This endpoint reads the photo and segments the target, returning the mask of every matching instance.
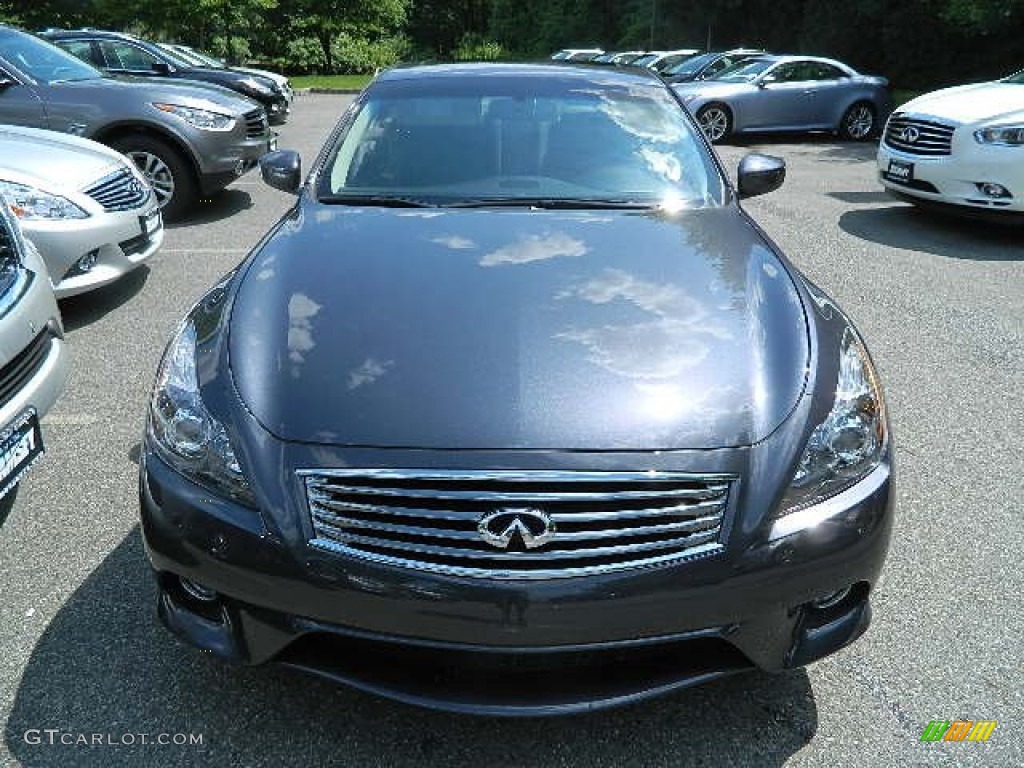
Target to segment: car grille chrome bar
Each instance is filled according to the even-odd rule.
[[[245,124],[247,138],[259,138],[265,136],[269,130],[269,122],[265,111],[261,108],[246,113],[243,117]]]
[[[937,122],[918,119],[896,114],[889,120],[884,139],[886,145],[906,153],[927,156],[945,156],[951,153],[952,138],[955,131],[955,126]]]
[[[140,207],[149,199],[151,192],[149,186],[137,179],[133,173],[127,169],[121,169],[108,175],[86,188],[83,192],[101,205],[107,212],[130,210]]]
[[[39,370],[44,364],[52,346],[53,335],[48,326],[34,338],[27,346],[0,369],[0,405],[6,404],[14,395],[25,387],[27,383]]]
[[[675,563],[720,552],[723,525],[734,476],[641,472],[371,470],[301,470],[313,531],[310,546],[337,554],[401,568],[477,578],[520,579],[571,577]],[[526,519],[545,528],[528,532],[538,538],[530,543],[515,537],[501,545],[488,540],[483,529],[494,515],[500,516],[496,535]]]

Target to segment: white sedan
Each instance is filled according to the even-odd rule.
[[[123,155],[97,142],[47,130],[0,125],[0,192],[19,221],[23,233],[41,253],[58,299],[86,292],[115,281],[153,255],[163,242],[164,230],[156,197],[145,178]]]
[[[880,182],[892,193],[913,203],[944,205],[961,212],[1024,212],[1024,72],[999,81],[949,88],[921,96],[901,106],[889,119],[877,156]]]

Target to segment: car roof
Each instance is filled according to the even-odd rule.
[[[751,58],[769,61],[773,63],[779,63],[793,61],[810,61],[831,64],[840,68],[853,71],[853,68],[843,62],[833,59],[818,56],[794,54],[772,54],[761,53],[750,56]]]
[[[633,83],[662,84],[656,74],[643,70],[627,68],[620,69],[591,66],[585,64],[552,62],[548,63],[467,63],[424,65],[398,67],[385,71],[377,77],[376,82],[439,79],[455,79],[501,77],[519,77],[525,79],[539,77],[550,77],[573,78],[595,85],[607,84],[611,82],[625,84]]]
[[[85,36],[99,37],[113,39],[121,39],[136,42],[149,42],[132,34],[122,32],[89,28],[81,28],[72,30],[62,29],[51,29],[45,30],[39,33],[41,36],[52,39],[56,39],[75,38]]]

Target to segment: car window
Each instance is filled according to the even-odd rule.
[[[476,94],[434,93],[391,95],[386,83],[378,85],[365,98],[353,122],[327,157],[319,191],[321,196],[378,195],[415,198],[443,205],[481,198],[511,200],[518,198],[626,200],[653,204],[667,200],[702,207],[722,198],[722,181],[678,103],[661,86],[588,88],[583,84],[552,88],[545,94],[522,98],[515,90],[491,84],[493,90]]]
[[[808,71],[806,63],[802,62],[790,62],[779,65],[769,73],[774,78],[775,82],[783,83],[803,81],[808,79]]]
[[[98,57],[92,45],[89,41],[74,40],[61,40],[55,41],[56,45],[78,58],[95,66],[102,67],[103,63]]]
[[[807,79],[816,80],[833,80],[842,78],[847,76],[847,74],[835,66],[822,62],[815,62],[808,65],[809,75]]]
[[[161,61],[158,57],[134,45],[119,41],[105,41],[100,41],[99,45],[110,68],[140,71],[152,71],[155,65]]]
[[[773,66],[774,61],[769,59],[753,59],[742,61],[720,72],[714,79],[729,82],[751,82]]]
[[[103,76],[98,70],[54,45],[27,34],[8,29],[0,29],[0,55],[14,67],[39,82],[46,83],[95,79]]]

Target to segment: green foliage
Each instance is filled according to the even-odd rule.
[[[422,59],[486,60],[543,57],[560,48],[599,46],[609,49],[757,46],[776,51],[819,54],[837,57],[864,71],[884,75],[901,87],[920,89],[999,76],[1020,68],[1024,57],[1024,0],[705,0],[695,3],[673,0],[0,0],[0,19],[29,28],[87,26],[130,30],[157,39],[185,42],[236,60],[249,59],[276,63],[293,72],[369,72],[410,56],[411,49]]]
[[[453,56],[456,61],[498,61],[505,57],[506,53],[500,43],[486,39],[474,33],[467,33],[462,36]]]

